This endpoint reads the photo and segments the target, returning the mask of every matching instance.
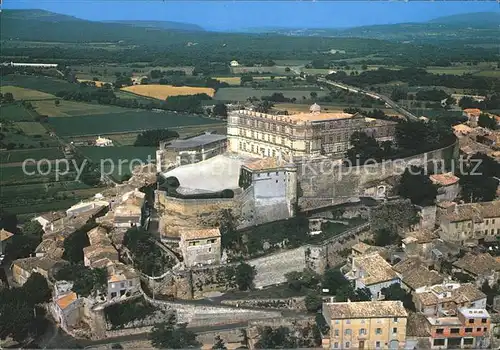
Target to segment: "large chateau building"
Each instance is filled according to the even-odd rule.
[[[301,113],[289,115],[273,115],[246,110],[233,111],[229,114],[227,134],[229,151],[238,153],[256,155],[264,157],[293,157],[326,155],[341,157],[350,146],[350,136],[356,131],[362,131],[374,137],[379,141],[392,140],[395,132],[395,122],[366,118],[359,114],[337,113],[323,113],[319,105],[315,104],[310,107],[310,113]]]

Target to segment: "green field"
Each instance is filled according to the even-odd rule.
[[[256,73],[266,73],[278,75],[294,75],[294,73],[292,72],[287,72],[285,71],[286,67],[284,66],[280,66],[258,67],[248,67],[240,66],[238,67],[231,67],[231,73],[235,74]]]
[[[490,77],[499,78],[500,80],[500,70],[485,70],[474,74],[472,75],[479,76]]]
[[[81,88],[78,84],[73,84],[64,80],[48,77],[36,76],[18,75],[14,75],[10,74],[2,77],[1,86],[13,86],[36,90],[44,92],[50,94],[55,94],[62,90],[76,90]]]
[[[54,95],[45,93],[40,91],[14,86],[0,86],[0,93],[4,94],[7,93],[12,93],[15,100],[34,100],[32,101],[41,100],[48,100],[57,98]]]
[[[77,116],[70,118],[50,118],[49,123],[58,135],[65,137],[72,136],[95,135],[101,135],[115,133],[121,133],[164,128],[174,128],[188,126],[221,123],[216,120],[193,115],[189,115],[171,112],[161,112],[157,113],[143,110],[126,110],[128,112],[86,116]]]
[[[43,125],[38,122],[16,122],[15,124],[27,135],[42,135],[47,133],[47,131],[43,126]]]
[[[82,147],[78,149],[82,154],[96,164],[102,165],[102,169],[111,175],[115,180],[120,181],[124,175],[130,174],[133,169],[133,167],[142,164],[146,164],[146,162],[155,160],[156,147],[144,147],[122,146],[120,147]]]
[[[18,163],[30,158],[38,160],[41,159],[61,159],[65,157],[59,148],[43,148],[41,149],[13,150],[9,151],[0,151],[0,164],[9,163]]]
[[[7,120],[16,122],[23,121],[33,121],[35,113],[31,112],[22,106],[18,104],[10,104],[8,105],[0,106],[0,118]]]
[[[128,109],[114,106],[79,102],[61,100],[58,106],[54,105],[54,101],[40,101],[32,102],[37,112],[41,115],[45,115],[51,117],[69,117],[81,115],[100,115],[112,113],[121,113],[129,111]]]
[[[278,90],[278,91],[270,89],[256,89],[245,87],[230,87],[228,88],[222,88],[218,90],[214,98],[217,100],[228,101],[244,101],[250,97],[255,97],[260,98],[263,96],[269,96],[276,92],[284,93],[282,94],[288,98],[295,98],[298,100],[302,100],[304,95],[308,100],[310,97],[310,91],[316,91],[318,96],[325,96],[327,93],[323,91],[317,91],[316,89],[306,90]]]

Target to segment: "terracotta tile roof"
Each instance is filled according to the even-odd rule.
[[[464,124],[459,124],[452,127],[454,131],[455,132],[459,133],[466,134],[470,133],[474,131],[474,129]]]
[[[474,220],[474,222],[482,222],[486,218],[493,218],[500,217],[500,201],[493,201],[491,202],[470,203],[460,204],[456,205],[454,210],[452,212],[444,214],[443,218],[451,222],[456,222]]]
[[[481,114],[481,110],[476,108],[467,108],[469,109],[464,109],[464,112],[469,115],[478,116]]]
[[[448,173],[442,174],[438,174],[430,175],[429,177],[432,182],[437,185],[446,186],[448,186],[457,183],[460,179],[452,173],[450,172]]]
[[[403,241],[408,238],[413,238],[414,240],[413,241],[420,244],[429,243],[438,238],[439,236],[435,233],[429,230],[420,230],[418,231],[409,232],[406,237]]]
[[[38,268],[45,271],[49,271],[57,264],[61,263],[62,264],[67,262],[63,260],[57,260],[46,257],[30,257],[26,258],[14,260],[12,264],[17,266],[21,268],[26,271],[31,271]]]
[[[339,319],[366,318],[403,317],[407,317],[408,315],[401,301],[364,301],[360,302],[352,302],[330,303],[324,304],[324,307],[328,308],[330,316],[332,320]]]
[[[4,241],[8,239],[13,236],[13,233],[10,232],[2,228],[0,231],[0,241]]]
[[[477,276],[491,273],[494,271],[500,271],[500,264],[491,255],[487,253],[477,254],[473,254],[468,252],[464,256],[453,263],[453,266],[457,267],[464,270]]]
[[[430,286],[440,283],[444,282],[444,277],[434,270],[430,270],[424,266],[422,264],[420,261],[416,261],[412,259],[407,259],[400,262],[394,266],[394,270],[398,271],[402,276],[402,281],[409,287],[414,290],[421,287]]]
[[[77,293],[71,292],[59,298],[56,302],[59,307],[63,310],[65,309],[71,304],[78,299],[78,298],[76,294]]]
[[[273,169],[280,168],[284,166],[285,166],[285,162],[281,160],[274,158],[263,158],[265,159],[260,159],[255,161],[251,161],[249,162],[244,164],[245,167],[251,170],[255,171]]]
[[[414,312],[410,312],[407,319],[407,330],[406,335],[412,337],[428,337],[430,334],[430,329],[429,324],[426,317],[422,314]]]
[[[107,265],[108,278],[108,282],[118,282],[133,279],[139,278],[138,272],[134,270],[131,266],[126,265],[120,262],[116,262],[111,265]]]
[[[201,239],[212,238],[220,237],[220,232],[218,228],[207,228],[203,229],[189,229],[181,230],[180,235],[181,239],[186,240],[192,240]]]
[[[363,284],[367,286],[388,281],[399,278],[396,272],[392,268],[390,264],[378,253],[373,253],[357,257],[353,257],[353,266],[360,270],[359,272],[364,276],[360,278],[363,282]]]
[[[472,302],[486,298],[486,294],[485,294],[471,283],[462,284],[451,282],[452,283],[438,284],[425,289],[424,291],[413,293],[416,299],[420,300],[421,304],[427,306],[435,305],[438,303],[453,302],[457,304]]]
[[[354,245],[353,245],[352,249],[362,254],[364,254],[368,252],[373,246],[370,245],[363,242],[359,242]]]
[[[111,240],[107,237],[107,231],[104,227],[99,226],[87,232],[87,234],[90,245],[107,244],[111,244]]]

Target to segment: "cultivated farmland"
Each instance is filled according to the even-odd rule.
[[[31,112],[21,105],[17,104],[10,104],[8,105],[4,105],[0,107],[0,112],[1,118],[7,120],[15,122],[22,121],[34,121],[34,116]]]
[[[84,156],[90,159],[93,163],[98,164],[100,168],[112,175],[115,180],[120,181],[124,175],[129,175],[135,166],[143,164],[146,164],[147,161],[151,161],[155,159],[156,147],[144,147],[122,146],[120,147],[82,147],[78,149]]]
[[[255,97],[260,98],[263,96],[269,96],[276,92],[283,93],[284,96],[288,98],[295,98],[299,100],[304,98],[309,99],[311,90],[280,90],[260,89],[256,89],[244,87],[230,87],[228,88],[222,88],[218,90],[214,98],[218,100],[227,101],[244,101],[250,97]],[[313,90],[316,91],[318,96],[322,96],[326,95],[326,92]]]
[[[32,103],[38,114],[45,115],[51,117],[71,117],[81,115],[100,115],[114,113],[121,113],[129,111],[128,109],[114,106],[95,104],[64,100],[60,100],[60,103],[57,107],[53,101],[37,101]]]
[[[172,112],[154,112],[142,110],[127,110],[126,112],[97,115],[83,116],[77,116],[69,118],[50,118],[49,123],[58,135],[65,137],[71,136],[100,135],[116,133],[122,133],[146,130],[168,128],[181,128],[185,126],[207,125],[221,123],[219,121],[198,116],[183,114]]]
[[[18,150],[4,151],[0,152],[0,163],[17,163],[22,162],[26,159],[31,158],[36,160],[45,159],[50,159],[48,160],[56,159],[60,159],[64,158],[64,156],[60,149],[56,147],[52,148],[30,149],[22,150]]]
[[[7,75],[2,77],[2,86],[13,86],[36,90],[50,94],[55,94],[60,91],[65,90],[70,90],[72,91],[80,89],[79,84],[73,84],[64,80],[49,77],[41,76],[15,75]]]
[[[36,122],[17,122],[16,125],[27,135],[41,135],[47,133],[47,130],[40,123]]]
[[[215,90],[211,88],[182,86],[178,87],[177,86],[167,85],[152,84],[150,85],[135,85],[126,87],[121,90],[131,92],[138,95],[143,96],[151,97],[163,100],[170,96],[189,95],[200,94],[204,93],[212,97],[214,96]]]
[[[30,101],[41,100],[48,100],[57,98],[53,95],[40,91],[14,86],[0,86],[0,93],[4,94],[7,93],[12,93],[15,100],[26,100]]]

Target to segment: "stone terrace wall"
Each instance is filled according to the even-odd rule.
[[[295,297],[293,298],[282,298],[260,299],[252,299],[230,300],[222,300],[220,304],[227,305],[231,305],[241,307],[264,308],[295,310],[306,311],[305,302],[305,297]]]
[[[336,165],[332,160],[315,159],[303,162],[298,165],[298,178],[304,198],[327,198],[336,200],[333,204],[337,204],[344,200],[362,195],[364,189],[370,183],[376,182],[395,175],[401,174],[407,166],[412,165],[422,166],[427,165],[431,162],[437,162],[442,161],[444,165],[449,166],[450,160],[458,158],[458,143],[456,142],[451,145],[440,149],[406,158],[393,161],[387,161],[375,164],[350,168]],[[308,208],[301,208],[304,210]]]
[[[149,298],[144,292],[143,294],[147,301],[155,305],[175,310],[178,323],[188,323],[190,327],[210,326],[231,324],[245,322],[251,320],[273,318],[282,316],[280,312],[276,311],[258,310],[232,307],[228,306],[207,305],[199,304],[192,304],[155,300]]]

